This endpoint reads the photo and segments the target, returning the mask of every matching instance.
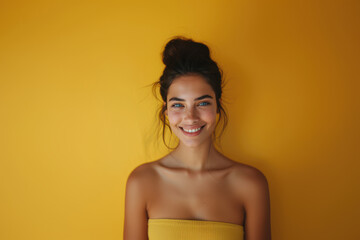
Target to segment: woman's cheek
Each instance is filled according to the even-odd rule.
[[[204,112],[204,117],[209,121],[216,121],[216,117],[217,117],[216,111],[208,111]]]
[[[172,111],[168,112],[168,117],[170,122],[177,122],[181,117],[181,113],[176,111]]]

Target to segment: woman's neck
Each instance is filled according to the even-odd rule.
[[[182,165],[182,167],[186,168],[192,171],[198,172],[205,171],[211,168],[211,164],[215,157],[218,153],[210,140],[208,143],[205,143],[197,147],[189,147],[180,143],[178,147],[173,151],[169,155]]]

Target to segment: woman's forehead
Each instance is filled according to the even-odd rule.
[[[183,76],[176,78],[170,86],[168,92],[168,97],[181,95],[183,97],[195,97],[195,98],[206,94],[211,96],[215,96],[215,94],[212,88],[206,81],[203,77],[196,75],[192,75],[188,76]]]

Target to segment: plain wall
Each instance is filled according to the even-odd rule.
[[[224,154],[237,161],[254,166],[265,174],[269,182],[271,198],[272,235],[274,240],[328,239],[360,239],[358,228],[360,194],[359,189],[360,134],[359,123],[359,79],[360,1],[244,1],[189,1],[76,1],[0,1],[0,239],[7,240],[33,239],[39,240],[122,239],[125,185],[128,174],[139,164],[155,160],[168,152],[160,140],[154,135],[158,103],[147,86],[158,79],[163,69],[160,54],[164,45],[172,36],[183,35],[208,44],[214,58],[223,69],[226,82],[224,97],[230,121],[222,142]]]

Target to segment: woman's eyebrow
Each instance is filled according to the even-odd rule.
[[[213,97],[209,95],[204,95],[200,97],[194,99],[195,101],[204,99],[208,98],[213,99]],[[173,97],[169,99],[169,103],[171,101],[184,101],[186,100],[177,97]]]

